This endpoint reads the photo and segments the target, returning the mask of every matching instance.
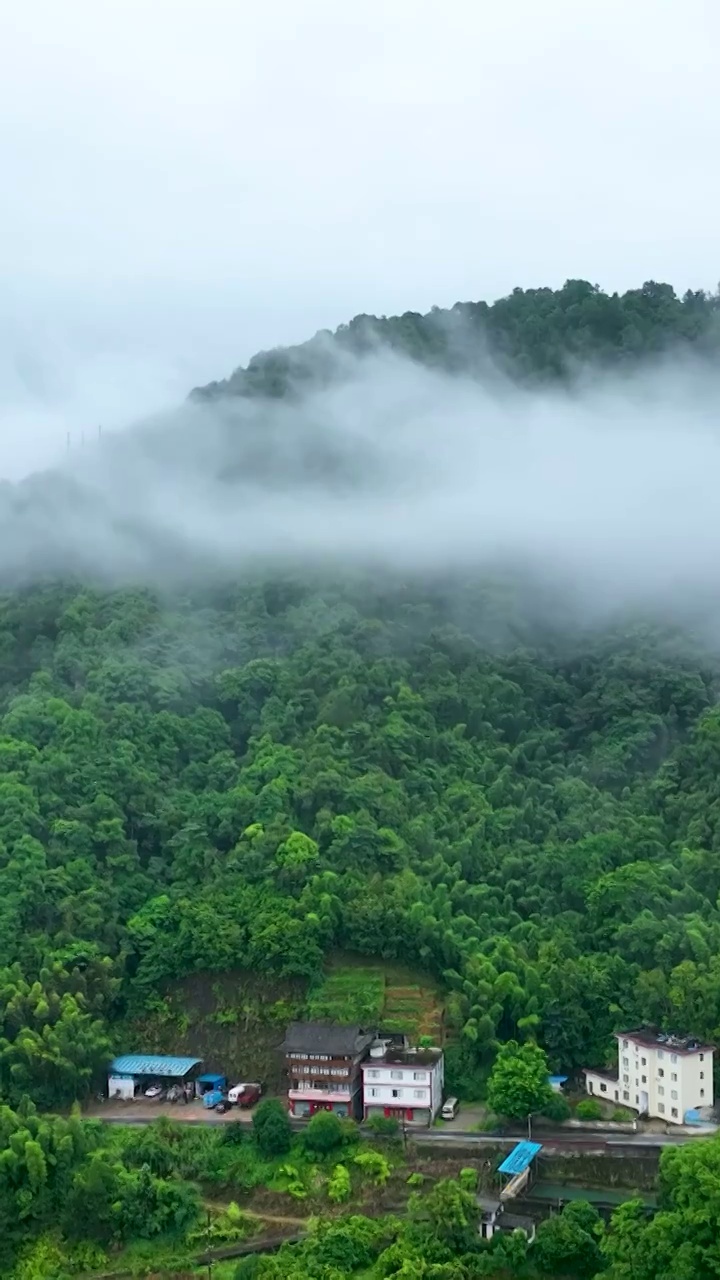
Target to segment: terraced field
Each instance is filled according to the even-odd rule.
[[[439,987],[424,975],[419,975],[407,967],[391,964],[368,964],[365,958],[342,954],[330,958],[321,983],[311,991],[307,1004],[308,1017],[329,1018],[342,1022],[356,1021],[364,1025],[376,1023],[385,1029],[405,1032],[416,1043],[421,1036],[429,1036],[434,1044],[443,1045],[446,1039],[442,993]]]

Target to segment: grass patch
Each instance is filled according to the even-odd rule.
[[[422,1036],[430,1036],[434,1044],[445,1044],[444,1011],[442,993],[438,985],[427,979],[418,980],[418,974],[409,968],[398,964],[370,964],[362,957],[347,953],[338,953],[329,958],[321,982],[308,994],[307,1015],[312,1018],[326,1018],[345,1023],[357,1022],[363,1025],[378,1025],[385,1029],[403,1032],[416,1042]]]
[[[329,1019],[339,1022],[356,1022],[365,1025],[380,1021],[385,1001],[385,977],[381,970],[373,968],[356,968],[348,969],[338,968],[327,973],[319,987],[310,995],[307,1005],[308,1017],[315,1019]]]

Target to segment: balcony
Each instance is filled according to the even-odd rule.
[[[311,1088],[307,1087],[288,1090],[288,1098],[293,1101],[326,1102],[350,1102],[353,1096],[353,1091],[349,1086],[336,1086],[332,1088]]]

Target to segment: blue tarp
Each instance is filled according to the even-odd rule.
[[[568,1075],[548,1075],[548,1081],[551,1086],[560,1085],[564,1084],[568,1079]]]
[[[202,1060],[198,1058],[155,1055],[131,1055],[119,1056],[111,1062],[109,1069],[110,1074],[124,1074],[132,1076],[149,1076],[165,1078],[182,1078],[195,1066],[200,1064]]]
[[[499,1167],[498,1172],[513,1176],[523,1172],[529,1165],[542,1148],[542,1144],[526,1141],[522,1141],[510,1153]]]
[[[226,1078],[223,1074],[209,1073],[205,1073],[197,1076],[197,1084],[206,1084],[220,1087],[226,1082]]]

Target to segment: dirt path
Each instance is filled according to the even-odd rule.
[[[243,1215],[263,1222],[285,1225],[305,1227],[309,1221],[309,1217],[301,1217],[284,1215],[254,1210],[240,1206]],[[207,1200],[203,1202],[207,1209],[228,1209],[228,1204],[224,1202]]]

